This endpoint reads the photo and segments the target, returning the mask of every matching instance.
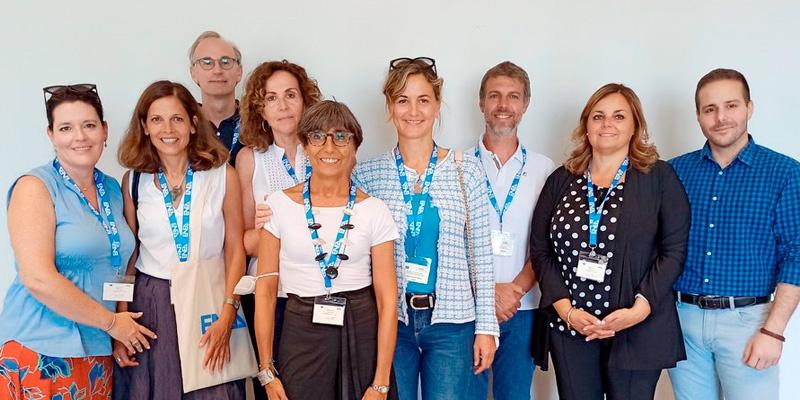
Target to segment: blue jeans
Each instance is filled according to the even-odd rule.
[[[778,366],[759,371],[746,365],[742,360],[746,346],[751,337],[763,326],[771,307],[771,303],[733,309],[705,310],[690,304],[678,303],[677,307],[684,338],[687,355],[687,360],[679,362],[675,368],[668,371],[677,400],[704,399],[719,399],[723,397],[728,400],[757,399],[761,400],[778,399],[779,383],[779,371]]]
[[[532,329],[536,310],[523,310],[517,312],[511,319],[500,324],[500,345],[495,355],[491,370],[485,372],[472,378],[470,393],[471,398],[475,400],[486,400],[488,395],[490,371],[493,379],[492,386],[493,398],[505,400],[531,400],[531,383],[534,371],[534,364],[531,352]]]
[[[430,324],[432,310],[415,310],[408,308],[409,325],[398,322],[397,344],[393,364],[400,400],[416,400],[419,386],[424,400],[450,400],[466,398],[472,376],[474,333],[475,326],[474,322],[456,324],[450,323],[442,323]]]

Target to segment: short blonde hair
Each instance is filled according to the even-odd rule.
[[[216,38],[224,41],[230,45],[233,49],[236,57],[241,66],[242,60],[242,55],[239,49],[234,43],[223,38],[218,32],[214,31],[204,31],[197,37],[191,46],[189,50],[188,56],[191,64],[196,60],[193,59],[196,49],[201,41],[210,38]]]
[[[432,85],[435,99],[441,103],[441,92],[443,84],[443,79],[438,76],[432,66],[420,60],[413,60],[394,68],[390,68],[385,81],[383,89],[387,107],[399,96],[406,87],[409,77],[417,74],[421,75]]]

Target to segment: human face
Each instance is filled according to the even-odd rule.
[[[235,88],[242,77],[242,68],[240,63],[236,63],[230,70],[223,70],[218,61],[221,57],[226,56],[232,58],[237,58],[234,50],[232,46],[223,40],[218,38],[208,38],[201,41],[196,48],[192,58],[192,65],[190,68],[190,73],[193,80],[200,88],[203,96],[234,96]],[[215,60],[215,66],[210,70],[203,70],[196,61],[207,56]]]
[[[719,80],[704,85],[698,93],[699,107],[697,114],[697,119],[704,135],[712,147],[723,148],[731,148],[744,145],[748,141],[747,130],[747,124],[753,113],[753,103],[744,101],[744,89],[741,82],[734,80]]]
[[[262,112],[262,117],[269,125],[275,135],[284,136],[292,136],[296,134],[298,125],[304,108],[304,103],[298,80],[294,75],[286,71],[280,70],[273,73],[267,80],[264,88],[265,94]]]
[[[408,77],[405,88],[393,101],[389,107],[389,113],[398,133],[398,137],[409,139],[425,137],[432,137],[434,121],[439,117],[440,102],[436,99],[433,86],[422,74],[415,74]]]
[[[598,152],[602,154],[613,154],[621,151],[628,152],[630,142],[635,130],[634,116],[627,100],[622,94],[612,93],[600,100],[591,110],[586,123],[588,139],[594,152]]]
[[[168,96],[156,100],[150,105],[145,122],[145,134],[149,136],[152,143],[160,157],[179,155],[185,153],[190,139],[190,135],[195,133],[195,127],[183,105],[176,96]]]
[[[327,136],[324,143],[320,146],[316,146],[309,143],[305,145],[304,151],[312,166],[312,174],[320,176],[331,177],[350,176],[356,163],[356,152],[355,141],[352,137],[346,146],[339,146],[335,145],[332,137]],[[327,131],[328,134],[345,131],[344,129],[334,128]]]
[[[485,84],[484,98],[481,99],[479,104],[486,123],[486,133],[498,136],[516,135],[519,123],[529,104],[524,97],[525,88],[524,83],[516,79],[504,76],[496,76],[488,79]]]
[[[93,169],[101,156],[103,151],[104,143],[107,139],[107,125],[99,117],[96,110],[90,104],[80,101],[60,103],[53,111],[53,127],[48,129],[48,136],[55,149],[56,155],[60,162],[68,171],[72,169]]]

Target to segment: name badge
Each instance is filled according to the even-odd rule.
[[[431,258],[418,257],[412,258],[410,257],[406,259],[404,267],[407,281],[425,285],[428,283],[432,262]]]
[[[492,230],[491,235],[492,249],[493,255],[504,256],[512,256],[514,251],[514,235],[510,232],[506,232],[498,230]]]
[[[606,275],[608,257],[592,252],[584,252],[579,252],[579,257],[576,275],[581,278],[592,280],[601,283],[603,282]]]
[[[326,324],[330,325],[343,326],[345,308],[346,306],[346,298],[330,296],[316,296],[314,303],[312,322],[318,324]]]
[[[133,302],[135,275],[127,275],[117,282],[105,282],[103,286],[103,294],[102,299],[105,301],[116,301]]]

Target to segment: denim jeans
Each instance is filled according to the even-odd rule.
[[[683,332],[687,356],[687,360],[679,362],[675,368],[668,371],[677,400],[712,399],[741,400],[757,399],[761,400],[778,399],[779,385],[779,371],[778,366],[759,371],[746,365],[742,360],[746,346],[751,337],[763,326],[771,307],[771,303],[733,309],[705,310],[690,304],[678,303],[677,307]]]
[[[517,312],[511,319],[500,324],[500,345],[495,355],[491,370],[486,371],[472,379],[470,393],[471,398],[475,400],[486,400],[488,396],[489,380],[490,372],[492,376],[492,391],[494,399],[511,400],[531,400],[531,383],[534,371],[534,364],[531,354],[532,329],[536,310],[523,310]]]
[[[416,400],[419,386],[424,400],[450,400],[466,398],[472,376],[474,333],[475,326],[474,322],[456,324],[452,323],[441,323],[431,324],[432,310],[415,310],[408,308],[409,325],[398,322],[397,344],[393,364],[397,384],[399,400]]]

